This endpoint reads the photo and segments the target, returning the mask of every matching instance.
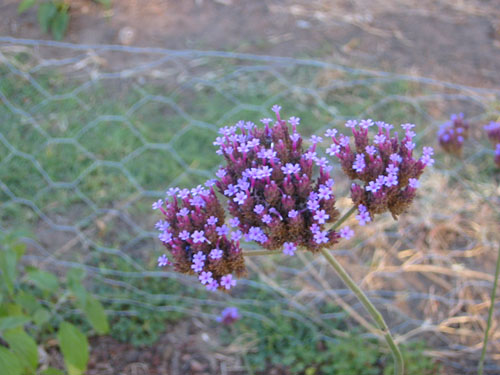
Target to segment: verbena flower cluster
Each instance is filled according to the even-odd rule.
[[[262,248],[270,250],[281,249],[285,255],[292,256],[299,247],[314,252],[336,244],[341,238],[350,239],[355,233],[348,225],[334,231],[331,226],[339,217],[329,161],[318,153],[317,146],[324,140],[316,135],[305,141],[297,130],[301,120],[295,116],[285,120],[281,118],[279,106],[274,106],[275,119],[266,118],[261,120],[264,126],[260,127],[251,122],[240,121],[233,126],[223,127],[214,143],[225,162],[216,173],[217,178],[193,189],[170,188],[167,199],[153,203],[153,209],[161,211],[164,217],[155,226],[160,231],[159,238],[172,255],[172,261],[164,254],[158,258],[158,266],[173,265],[178,272],[197,275],[200,282],[210,290],[228,290],[237,284],[232,273],[239,277],[246,272],[239,241],[257,242]],[[328,129],[325,135],[334,142],[325,150],[328,155],[338,157],[344,172],[352,179],[351,198],[358,211],[357,220],[361,226],[371,221],[375,215],[389,210],[396,219],[411,204],[419,184],[418,180],[426,166],[434,163],[432,147],[424,147],[422,158],[416,159],[413,154],[415,148],[413,124],[403,124],[404,136],[401,141],[391,124],[369,120],[347,121],[346,126],[352,129],[353,145],[348,136],[339,134],[336,129]],[[226,224],[225,211],[215,192],[215,187],[224,198],[230,217]],[[369,136],[369,128],[378,129],[373,137]]]
[[[153,204],[153,209],[158,209],[163,213],[165,220],[160,220],[155,227],[160,231],[159,238],[172,255],[174,270],[184,273],[197,275],[200,282],[210,290],[228,290],[237,284],[231,273],[235,272],[239,276],[245,274],[245,268],[242,252],[239,246],[239,239],[230,234],[230,229],[225,223],[225,212],[215,194],[214,190],[199,186],[191,190],[174,188],[169,190],[170,199],[159,200]],[[165,254],[158,258],[158,266],[166,266],[171,263]]]
[[[424,146],[422,158],[416,159],[413,154],[416,146],[413,140],[415,133],[412,129],[416,125],[407,123],[400,125],[404,131],[404,137],[400,140],[397,132],[391,133],[395,126],[382,122],[375,122],[368,119],[359,121],[350,120],[346,123],[346,127],[351,128],[353,136],[353,145],[348,136],[338,135],[336,130],[329,130],[326,135],[332,138],[333,144],[326,150],[330,155],[334,155],[339,158],[344,172],[353,180],[360,180],[351,184],[351,197],[353,202],[358,208],[358,213],[356,217],[360,225],[364,225],[372,220],[374,215],[390,211],[395,219],[409,207],[414,197],[419,184],[418,180],[426,166],[433,164],[433,148]],[[369,128],[378,129],[372,139],[369,135]]]
[[[445,152],[458,156],[462,154],[463,145],[465,140],[468,139],[469,126],[468,122],[464,120],[464,116],[461,112],[460,114],[452,114],[450,119],[451,120],[443,124],[442,124],[438,132],[438,140],[440,145]]]
[[[302,137],[296,130],[301,120],[292,116],[288,121],[292,129],[291,133],[287,122],[280,117],[280,107],[273,106],[277,121],[268,118],[260,121],[266,126],[259,128],[254,123],[240,121],[234,126],[221,128],[221,135],[214,144],[219,146],[218,153],[224,156],[226,163],[217,173],[219,180],[215,183],[219,190],[228,200],[228,206],[231,216],[230,225],[239,229],[235,233],[249,241],[255,241],[266,249],[272,250],[284,247],[284,254],[292,255],[298,246],[314,252],[324,247],[331,246],[338,242],[340,235],[336,232],[328,229],[328,224],[337,220],[339,214],[335,206],[335,196],[332,190],[334,182],[329,173],[330,169],[329,162],[323,157],[319,157],[316,152],[317,143],[321,141],[320,137],[314,136],[310,139],[311,146],[305,150]],[[313,177],[315,168],[319,171],[317,178]]]
[[[490,124],[484,126],[484,128],[490,141],[495,145],[495,155],[494,160],[496,164],[500,167],[500,122],[490,122]]]

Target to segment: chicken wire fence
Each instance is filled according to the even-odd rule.
[[[474,373],[479,354],[493,280],[495,248],[499,244],[498,223],[498,180],[493,167],[493,150],[481,137],[482,125],[500,115],[500,90],[474,88],[426,78],[363,70],[318,61],[222,52],[180,51],[105,45],[84,45],[0,37],[0,232],[23,229],[28,246],[27,261],[60,272],[74,267],[86,269],[88,286],[101,298],[110,315],[138,315],[141,308],[156,312],[178,312],[211,320],[225,305],[239,305],[245,317],[264,321],[269,318],[254,309],[283,302],[287,316],[312,324],[346,315],[372,337],[376,332],[359,303],[330,271],[322,259],[300,254],[292,260],[275,257],[252,258],[247,261],[250,275],[231,296],[220,293],[207,294],[188,277],[155,269],[155,260],[162,250],[153,226],[157,218],[151,211],[151,202],[162,197],[170,186],[192,186],[213,177],[220,161],[212,144],[219,128],[242,119],[255,121],[269,116],[272,104],[281,104],[285,115],[302,117],[301,128],[306,135],[321,134],[329,127],[341,127],[346,119],[368,117],[394,123],[413,122],[419,126],[418,145],[433,144],[437,128],[451,113],[464,112],[471,125],[472,135],[461,160],[437,153],[435,168],[424,176],[423,185],[412,210],[395,222],[385,215],[368,227],[357,230],[357,237],[333,250],[388,319],[390,327],[400,342],[418,338],[426,340],[432,349],[428,352],[463,373]],[[500,372],[499,303],[491,336],[487,372]],[[335,169],[339,208],[348,209],[348,184]],[[342,308],[343,312],[329,313],[320,308],[327,300]],[[248,298],[249,289],[263,293],[264,298]],[[161,280],[162,289],[151,285],[150,280]],[[332,337],[336,335],[325,327],[320,333]],[[165,286],[162,280],[175,280],[176,286]],[[60,305],[60,314],[75,313]]]

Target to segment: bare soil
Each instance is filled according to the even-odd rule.
[[[147,0],[115,0],[111,9],[105,9],[91,0],[72,0],[70,26],[65,41],[76,43],[123,44],[160,47],[173,49],[227,50],[260,54],[315,58],[343,63],[353,66],[426,76],[480,87],[494,87],[500,85],[500,0],[266,0]],[[35,9],[17,16],[17,0],[0,0],[0,34],[23,38],[51,38],[38,30]]]

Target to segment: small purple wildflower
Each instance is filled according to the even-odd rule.
[[[264,214],[262,218],[262,222],[266,224],[270,224],[272,222],[272,218],[271,215],[267,214]]]
[[[340,229],[339,233],[340,237],[344,238],[344,239],[348,240],[354,236],[354,231],[348,226],[346,226],[341,229]]]
[[[288,175],[301,173],[300,172],[301,169],[299,164],[297,164],[287,163],[286,165],[281,168],[284,174]]]
[[[220,236],[226,236],[229,232],[229,228],[224,223],[224,225],[217,227],[216,228],[216,233]]]
[[[200,275],[199,277],[199,281],[204,285],[211,283],[213,280],[212,276],[212,272],[208,271],[209,272],[203,271]],[[224,279],[224,276],[223,277]]]
[[[203,230],[199,230],[201,231],[194,231],[194,232],[191,236],[193,240],[193,243],[202,243],[207,241],[207,240],[204,234],[205,234]]]
[[[293,219],[293,218],[297,217],[298,213],[298,211],[296,210],[291,210],[290,212],[289,210],[288,217]]]
[[[233,218],[229,220],[229,225],[234,228],[236,227],[240,224],[240,220],[236,217]]]
[[[236,281],[233,277],[232,274],[228,274],[224,276],[222,276],[220,284],[223,287],[227,290],[231,289],[232,287],[236,286]]]
[[[241,318],[239,314],[238,309],[235,307],[227,307],[222,311],[221,316],[217,317],[217,321],[222,323],[226,325],[229,325],[235,322]]]
[[[319,223],[317,224],[325,224],[326,222],[326,220],[328,220],[330,216],[327,214],[326,214],[325,210],[317,210],[313,218]]]
[[[408,184],[411,188],[416,189],[419,187],[420,183],[418,180],[419,179],[414,178],[410,178],[409,180],[409,184]]]
[[[218,222],[218,218],[214,216],[212,216],[207,220],[207,224],[212,226],[216,224]]]
[[[179,238],[184,241],[187,241],[191,236],[191,235],[187,230],[183,230],[183,231],[179,233]]]
[[[257,214],[260,215],[264,210],[264,206],[260,204],[259,204],[255,206],[253,211]]]
[[[317,244],[328,243],[329,239],[328,238],[328,232],[326,231],[317,231],[314,235],[314,240]]]
[[[156,210],[162,207],[164,202],[162,201],[164,200],[160,199],[159,200],[153,203],[152,205],[152,209],[155,210]]]
[[[293,256],[294,255],[297,248],[297,247],[294,243],[290,242],[286,242],[282,245],[284,246],[283,251],[284,254],[289,256]]]
[[[238,192],[233,200],[235,202],[239,204],[240,205],[244,204],[247,198],[247,194],[244,192]]]
[[[365,169],[366,165],[365,161],[364,156],[363,154],[357,154],[356,156],[356,160],[353,164],[353,167],[352,167],[356,172],[361,173]]]
[[[223,254],[223,251],[220,249],[216,248],[212,250],[211,251],[209,255],[210,258],[216,260],[222,258]]]
[[[169,232],[166,231],[160,234],[159,234],[158,238],[164,243],[168,243],[172,242],[172,234]]]
[[[170,262],[167,257],[166,254],[164,254],[160,256],[157,261],[159,267],[164,267],[170,264]]]

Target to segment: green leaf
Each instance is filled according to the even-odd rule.
[[[84,373],[86,369],[89,357],[88,346],[88,342],[86,336],[75,326],[67,322],[62,322],[60,325],[57,337],[58,337],[59,345],[61,351],[63,355],[65,364],[68,371],[69,375],[80,375]]]
[[[2,369],[2,375],[21,375],[23,370],[23,366],[15,354],[11,352],[7,349],[1,346],[0,347],[0,369]]]
[[[10,316],[6,317],[0,318],[0,331],[2,331],[12,329],[24,325],[30,321],[30,318],[26,316]]]
[[[44,308],[40,308],[34,313],[33,318],[34,323],[39,327],[48,322],[49,321],[51,316],[48,310]]]
[[[86,274],[86,273],[85,269],[77,268],[71,268],[66,274],[66,278],[69,284],[79,283],[85,278]]]
[[[50,292],[55,292],[58,288],[59,284],[56,276],[48,272],[40,270],[33,270],[28,272],[27,276],[37,287],[45,291]]]
[[[33,295],[23,291],[18,291],[14,299],[16,303],[22,307],[29,315],[33,314],[37,309],[41,307],[40,303],[37,300]]]
[[[24,331],[8,331],[3,334],[4,340],[8,343],[11,351],[16,354],[25,369],[26,368],[33,370],[36,370],[38,363],[38,350],[37,345],[33,338]]]
[[[42,4],[41,4],[38,9],[38,21],[42,32],[48,32],[53,19],[55,16],[57,12],[57,7],[51,2],[46,2]]]
[[[13,251],[4,251],[0,250],[0,269],[1,273],[0,275],[3,282],[9,294],[12,294],[17,274],[17,254]]]
[[[22,0],[18,7],[18,13],[20,14],[35,5],[36,1],[37,0]]]
[[[105,334],[109,332],[109,327],[107,317],[104,309],[100,301],[99,302],[96,298],[89,294],[86,299],[86,302],[83,310],[85,314],[92,326],[98,334]]]
[[[50,367],[40,373],[40,375],[64,375],[64,372],[58,369]]]
[[[51,23],[52,34],[55,40],[62,40],[64,36],[68,26],[70,16],[67,10],[59,10],[53,19]]]

